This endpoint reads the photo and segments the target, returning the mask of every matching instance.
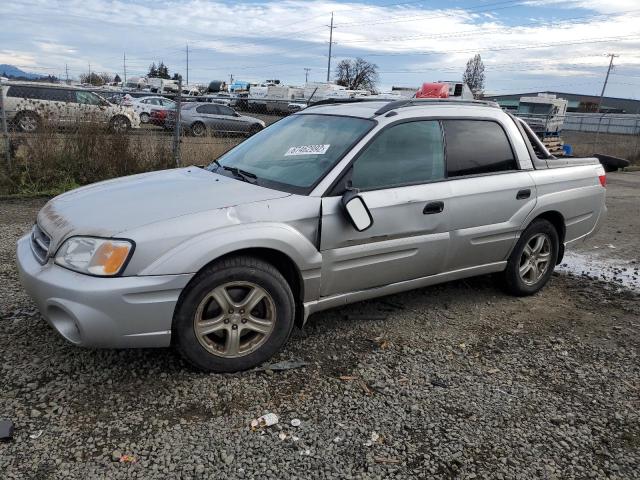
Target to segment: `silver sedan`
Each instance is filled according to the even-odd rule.
[[[202,103],[188,103],[182,106],[181,111],[181,127],[186,131],[197,137],[205,136],[209,134],[223,133],[252,135],[265,128],[265,122],[256,118],[242,115],[238,113],[230,107],[213,103],[204,102]],[[175,120],[170,116],[167,122],[168,128],[172,127]]]

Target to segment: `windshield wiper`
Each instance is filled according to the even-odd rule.
[[[224,165],[223,164],[222,168],[231,172],[238,178],[246,182],[251,183],[256,183],[257,175],[247,171],[240,169],[237,167],[232,167]],[[215,162],[220,165],[217,161]],[[252,179],[253,181],[248,180]]]

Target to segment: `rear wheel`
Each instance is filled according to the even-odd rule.
[[[145,124],[149,122],[150,118],[150,116],[148,113],[144,112],[140,114],[140,119],[141,123]]]
[[[22,112],[17,115],[16,121],[16,125],[19,131],[26,133],[32,133],[38,131],[41,127],[41,119],[36,113],[32,112]]]
[[[208,268],[199,274],[184,293],[174,317],[173,333],[178,350],[190,363],[203,370],[215,372],[233,372],[255,367],[275,354],[288,339],[294,323],[295,306],[292,292],[286,280],[272,265],[252,257],[235,257],[223,261]]]
[[[196,137],[201,137],[206,135],[207,129],[206,131],[206,126],[201,122],[195,122],[191,127],[191,133]]]
[[[559,238],[555,227],[545,219],[538,219],[533,222],[521,235],[508,261],[507,267],[504,273],[504,283],[508,292],[520,296],[532,295],[541,289],[548,281],[553,273],[558,256],[559,248]]]

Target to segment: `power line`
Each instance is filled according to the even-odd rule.
[[[560,27],[566,24],[576,26],[575,21],[578,20],[612,17],[640,12],[640,9],[622,11],[613,13],[589,15],[567,18],[557,22],[550,22],[532,21],[524,24],[507,26],[509,25],[504,25],[499,27],[489,28],[484,27],[467,30],[437,34],[423,34],[400,37],[395,36],[378,38],[371,38],[356,40],[338,41],[337,44],[373,43],[390,42],[423,39],[453,38],[469,36],[480,34],[494,33],[502,31],[506,34],[517,34],[519,29],[528,28],[532,26],[549,27]]]
[[[455,9],[451,12],[437,14],[433,15],[419,16],[411,15],[413,16],[392,17],[388,19],[378,21],[356,22],[337,24],[338,27],[351,26],[372,25],[418,21],[422,20],[455,16],[460,16],[461,13],[485,13],[515,7],[529,2],[522,0],[505,0],[502,1],[486,4],[474,8],[464,9],[461,8]],[[488,6],[500,6],[497,8],[484,9]]]
[[[353,54],[347,53],[342,54],[345,56],[352,56],[356,55],[368,57],[395,56],[420,55],[449,54],[447,53],[474,53],[488,51],[500,51],[526,49],[541,48],[547,48],[559,46],[578,45],[596,43],[604,43],[619,40],[635,38],[640,36],[639,32],[634,34],[614,37],[607,37],[595,40],[581,39],[577,41],[541,44],[536,44],[512,46],[498,47],[479,48],[460,50],[437,50],[417,52],[406,52],[398,53],[394,52],[378,53],[357,53]]]

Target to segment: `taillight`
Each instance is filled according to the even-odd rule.
[[[602,187],[606,188],[606,173],[603,167],[601,165],[597,170],[598,178],[600,183]]]

